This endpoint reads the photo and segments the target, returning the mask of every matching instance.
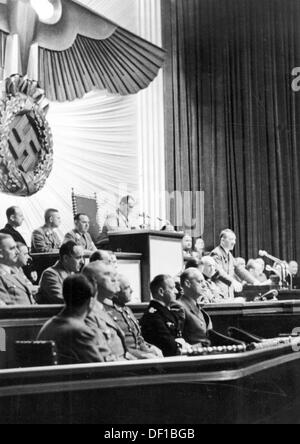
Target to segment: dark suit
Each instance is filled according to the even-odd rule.
[[[52,230],[46,227],[41,227],[33,232],[32,237],[32,253],[48,253],[56,251],[60,249],[61,242],[57,234]]]
[[[159,348],[163,353],[165,357],[180,355],[180,347],[176,340],[182,338],[180,327],[180,323],[176,312],[170,310],[158,302],[154,300],[150,304],[141,321],[142,334],[145,340]]]
[[[23,273],[24,272],[19,272],[0,267],[0,299],[2,304],[9,305],[33,305],[32,289],[32,285],[31,284]]]
[[[183,308],[184,312],[184,318],[183,337],[185,341],[192,345],[209,342],[208,337],[208,332],[213,329],[211,320],[208,314],[202,310],[200,306],[195,301],[183,296],[178,303]]]
[[[212,251],[211,255],[215,261],[218,267],[218,271],[220,276],[218,280],[216,281],[216,285],[220,288],[220,292],[224,295],[225,299],[233,299],[235,296],[234,289],[232,285],[236,274],[243,282],[245,281],[251,284],[255,284],[255,279],[251,276],[249,272],[242,267],[236,265],[236,262],[232,254],[225,251],[221,245]]]
[[[97,333],[88,328],[83,321],[67,316],[63,312],[49,321],[48,321],[39,333],[38,338],[39,341],[53,341],[56,343],[59,359],[59,364],[61,365],[82,364],[100,362],[105,362],[104,357],[100,354],[99,339]]]
[[[111,317],[118,325],[125,334],[125,341],[128,352],[134,356],[139,359],[149,359],[153,358],[162,357],[162,352],[155,347],[147,343],[142,336],[141,329],[139,324],[132,311],[129,307],[125,306],[120,306],[117,302],[113,302],[111,306],[104,303],[104,307],[107,312]]]
[[[40,285],[40,289],[37,298],[37,303],[43,305],[62,304],[64,303],[63,296],[63,282],[71,273],[67,272],[59,260],[54,266],[44,271],[41,278]]]
[[[73,241],[74,242],[79,246],[83,247],[84,250],[93,252],[97,250],[97,249],[89,233],[81,234],[76,230],[72,230],[72,231],[66,234],[63,242],[65,243],[69,241]]]
[[[1,234],[5,234],[9,235],[13,238],[16,243],[19,243],[23,244],[27,246],[26,242],[22,235],[9,224],[7,224],[0,232]]]
[[[127,351],[125,343],[125,335],[116,323],[106,311],[101,303],[97,301],[93,309],[87,317],[86,320],[86,325],[94,331],[98,332],[102,336],[101,347],[103,348],[102,353],[106,361],[113,361],[126,360],[127,356]]]

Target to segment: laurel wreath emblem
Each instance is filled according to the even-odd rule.
[[[5,85],[5,98],[0,101],[0,191],[5,193],[12,194],[19,196],[30,196],[41,190],[44,186],[52,170],[53,164],[53,140],[51,130],[46,117],[49,108],[49,104],[46,98],[43,90],[39,88],[38,83],[20,75],[14,75],[7,79]],[[24,114],[30,114],[30,120],[32,128],[39,143],[40,150],[36,155],[36,161],[33,168],[26,172],[19,168],[14,157],[10,149],[10,140],[15,123],[18,117]]]

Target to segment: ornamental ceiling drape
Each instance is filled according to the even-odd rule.
[[[125,192],[138,193],[139,178],[138,173],[137,140],[137,96],[125,97],[116,97],[103,92],[94,92],[89,94],[84,98],[71,103],[51,103],[48,119],[53,132],[54,140],[54,169],[43,191],[30,198],[16,198],[0,194],[0,226],[4,225],[6,220],[5,215],[6,208],[12,205],[18,205],[22,207],[25,215],[26,221],[21,230],[25,237],[29,242],[32,230],[43,223],[43,214],[46,208],[53,207],[61,210],[63,223],[60,232],[65,234],[72,226],[71,190],[73,186],[79,194],[90,195],[97,192],[99,196],[99,202],[102,207],[102,219],[115,203],[114,198],[119,195],[119,187]],[[81,0],[81,2],[133,32],[137,32],[137,0]]]

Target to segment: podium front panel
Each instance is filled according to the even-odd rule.
[[[150,278],[151,280],[155,277],[160,274],[167,274],[173,277],[182,271],[184,262],[183,260],[182,243],[181,239],[167,238],[161,237],[151,236],[149,240],[150,242]]]

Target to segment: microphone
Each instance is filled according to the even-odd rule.
[[[274,268],[269,265],[266,266],[266,271],[271,272],[273,271],[274,273],[280,277],[281,277],[278,271]]]
[[[277,299],[278,295],[279,297],[279,292],[276,290],[272,290],[268,292],[261,296],[262,300],[270,300]]]
[[[277,290],[272,290],[268,292],[261,296],[256,297],[254,300],[254,301],[259,302],[269,301],[273,300],[277,300],[279,293]]]
[[[276,263],[280,264],[284,264],[284,261],[275,257],[271,255],[265,251],[264,250],[260,250],[259,252],[259,256],[261,257],[265,257],[271,260]]]

